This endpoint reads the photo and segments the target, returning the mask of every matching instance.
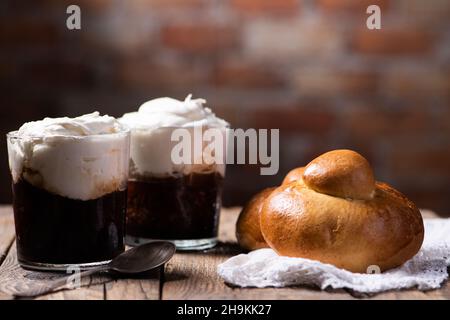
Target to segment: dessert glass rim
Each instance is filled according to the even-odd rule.
[[[65,134],[37,135],[20,135],[18,130],[14,130],[7,133],[6,134],[7,139],[14,139],[18,140],[23,139],[41,139],[49,137],[56,137],[64,139],[64,138],[71,139],[75,139],[79,140],[109,136],[116,136],[126,135],[130,133],[131,129],[127,127],[123,127],[120,131],[108,133],[95,134],[87,135],[69,135]]]

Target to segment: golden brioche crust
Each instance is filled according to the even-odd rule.
[[[263,190],[251,198],[251,199],[242,210],[236,224],[236,235],[239,245],[246,250],[254,250],[262,248],[267,248],[268,246],[260,230],[260,214],[264,201],[276,187],[271,187]]]
[[[264,203],[261,213],[260,225],[262,233],[267,243],[280,255],[313,259],[355,272],[366,273],[368,266],[377,265],[382,271],[399,266],[415,255],[422,245],[424,233],[423,222],[419,211],[414,204],[399,192],[386,184],[377,182],[372,198],[368,200],[352,199],[337,197],[318,192],[301,183],[293,182],[286,185],[282,185],[271,193]]]
[[[303,176],[303,180],[308,187],[318,192],[340,197],[344,198],[361,199],[371,199],[375,189],[375,181],[372,169],[367,160],[355,151],[342,149],[343,150],[335,150],[325,153],[311,161],[306,167]]]
[[[285,177],[283,181],[282,180],[282,185],[285,184],[289,183],[294,181],[301,180],[304,172],[305,171],[305,167],[299,167],[294,169],[293,169],[290,171],[288,173]]]

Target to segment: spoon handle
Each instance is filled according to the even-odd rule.
[[[64,289],[68,284],[68,279],[74,275],[70,275],[68,276],[62,277],[48,282],[44,284],[36,286],[25,288],[14,293],[15,296],[20,297],[33,297],[49,293],[54,291],[57,289]],[[80,281],[84,277],[86,277],[102,271],[110,269],[108,264],[89,269],[78,274]]]

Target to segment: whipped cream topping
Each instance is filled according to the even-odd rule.
[[[42,120],[29,122],[22,125],[17,132],[18,136],[42,137],[67,136],[83,136],[116,133],[124,130],[124,128],[115,118],[108,115],[100,116],[99,112],[92,112],[94,113],[84,115],[74,118],[63,117],[59,118],[45,118]]]
[[[18,130],[9,134],[8,139],[8,148],[9,162],[14,184],[22,178],[34,186],[65,197],[81,200],[88,200],[95,199],[112,192],[125,189],[128,176],[129,156],[129,130],[114,118],[106,115],[101,117],[97,112],[74,118],[46,118],[42,120],[26,123]]]
[[[215,116],[211,109],[205,107],[206,99],[192,99],[192,95],[188,95],[184,101],[179,100],[167,97],[157,98],[146,102],[139,107],[138,111],[124,114],[120,121],[132,128],[147,129],[165,127],[189,127],[198,126],[219,127],[228,126],[227,122]]]
[[[210,165],[202,164],[174,164],[171,158],[171,152],[177,142],[170,141],[174,128],[186,128],[194,138],[194,129],[200,127],[207,129],[216,128],[223,130],[223,136],[228,125],[226,121],[217,117],[209,108],[205,107],[206,99],[192,99],[192,95],[188,95],[184,101],[166,97],[154,99],[146,102],[140,106],[137,112],[125,113],[119,121],[131,128],[131,162],[130,177],[164,177],[195,172],[206,172],[217,171],[224,175],[225,164]]]

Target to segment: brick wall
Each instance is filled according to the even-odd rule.
[[[446,0],[141,0],[120,1],[96,0],[69,1],[53,0],[17,1],[7,0],[0,3],[0,81],[1,85],[0,134],[16,128],[23,122],[48,116],[77,115],[94,109],[116,116],[133,109],[148,98],[167,95],[182,98],[189,93],[206,98],[217,114],[229,120],[234,127],[281,128],[281,167],[279,177],[261,177],[257,166],[229,166],[225,204],[242,204],[254,191],[280,182],[282,176],[291,168],[305,163],[322,152],[336,148],[351,148],[362,152],[374,165],[377,177],[394,185],[423,207],[428,207],[450,215],[450,2]],[[0,139],[0,201],[9,203],[10,197],[5,141]],[[82,10],[82,31],[68,31],[65,26],[67,4],[79,4]],[[365,28],[366,6],[377,3],[382,9],[382,30],[372,31]]]

